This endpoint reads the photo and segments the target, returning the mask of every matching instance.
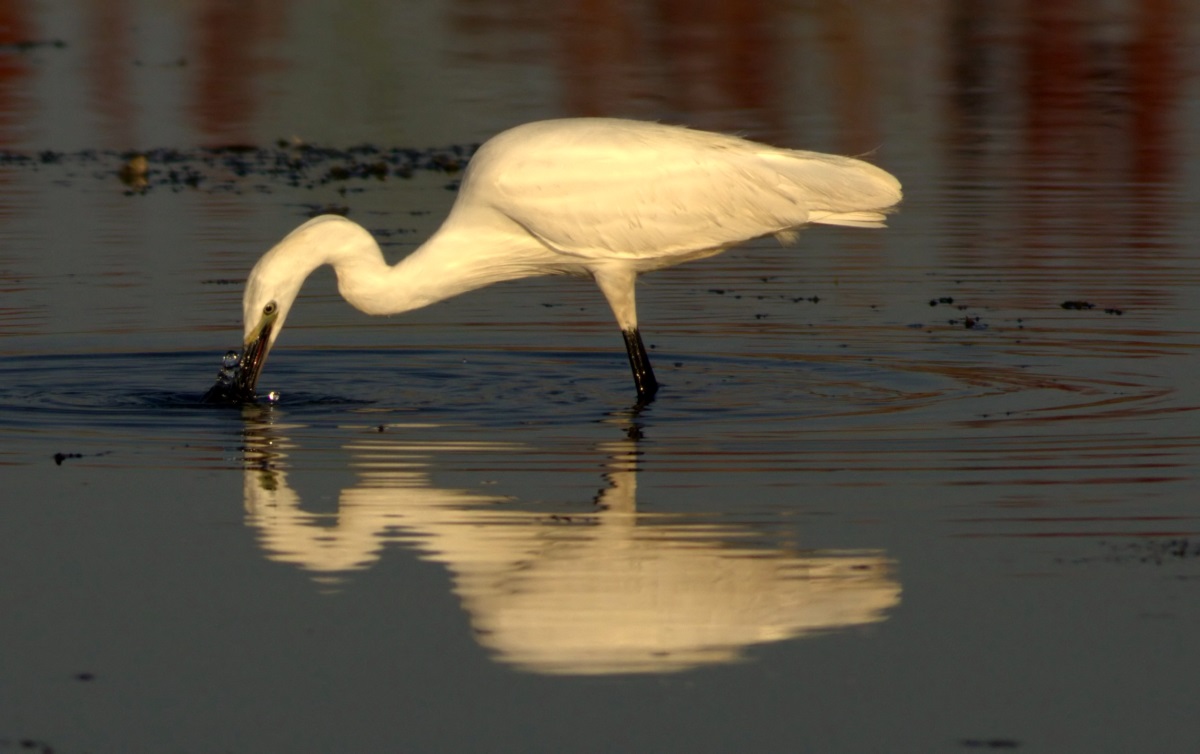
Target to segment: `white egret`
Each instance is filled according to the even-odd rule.
[[[706,257],[753,238],[772,234],[784,241],[793,241],[795,229],[810,223],[882,228],[887,210],[901,201],[901,184],[889,172],[854,158],[766,146],[736,137],[647,122],[599,117],[532,122],[500,133],[482,145],[468,164],[455,203],[443,224],[424,244],[393,266],[388,264],[370,232],[341,216],[321,215],[298,227],[261,258],[250,273],[244,295],[244,346],[235,375],[211,389],[205,400],[236,402],[253,400],[257,378],[305,279],[320,265],[332,265],[341,295],[354,307],[371,315],[392,315],[415,309],[494,283],[534,276],[568,274],[592,277],[609,303],[624,337],[640,404],[652,399],[658,386],[639,331],[635,302],[635,280],[639,274]]]

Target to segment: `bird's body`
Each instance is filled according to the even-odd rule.
[[[542,275],[569,274],[592,276],[608,301],[626,340],[640,401],[650,400],[658,386],[639,336],[634,290],[636,275],[716,254],[747,239],[773,234],[789,240],[796,229],[808,222],[881,228],[887,210],[901,199],[900,183],[884,170],[851,158],[771,147],[730,136],[640,121],[583,118],[535,122],[504,131],[481,146],[470,162],[449,217],[425,243],[394,266],[388,265],[373,237],[359,225],[338,216],[320,216],[299,227],[263,256],[250,274],[244,299],[246,362],[253,351],[259,352],[232,393],[241,400],[252,399],[257,374],[305,278],[321,264],[333,265],[341,295],[356,308],[374,315],[398,314],[498,282]]]

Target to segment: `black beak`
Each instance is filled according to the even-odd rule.
[[[203,403],[210,403],[240,405],[254,402],[256,397],[255,388],[267,356],[274,319],[262,324],[256,337],[246,345],[234,364],[224,366],[218,375],[217,382],[209,389],[202,399]]]

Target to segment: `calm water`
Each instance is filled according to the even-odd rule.
[[[1191,751],[1200,736],[1195,670],[1200,666],[1200,387],[1195,376],[1200,315],[1200,14],[1186,2],[1103,3],[681,3],[565,4],[553,12],[519,3],[278,3],[35,3],[0,15],[0,537],[0,752],[663,751]],[[392,259],[416,247],[449,210],[462,156],[487,135],[524,120],[587,113],[661,119],[871,158],[904,180],[907,200],[886,231],[814,227],[791,249],[766,241],[645,278],[639,290],[643,328],[664,389],[649,409],[635,412],[622,345],[604,301],[586,280],[534,280],[498,286],[392,320],[372,320],[343,304],[327,271],[310,280],[259,386],[282,395],[274,405],[229,410],[197,403],[239,335],[241,283],[257,256],[313,210],[338,206],[378,233]],[[130,150],[149,151],[149,187],[133,189],[118,178]],[[344,168],[391,160],[385,179]],[[364,149],[317,156],[297,144]]]

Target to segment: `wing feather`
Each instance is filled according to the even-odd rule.
[[[900,184],[887,172],[856,159],[793,150],[777,149],[733,137],[669,126],[611,119],[575,119],[531,124],[507,131],[485,144],[473,159],[463,186],[479,201],[483,201],[556,250],[590,257],[629,258],[669,257],[718,250],[755,237],[786,232],[812,221],[869,227],[883,225],[884,210],[900,200]]]

